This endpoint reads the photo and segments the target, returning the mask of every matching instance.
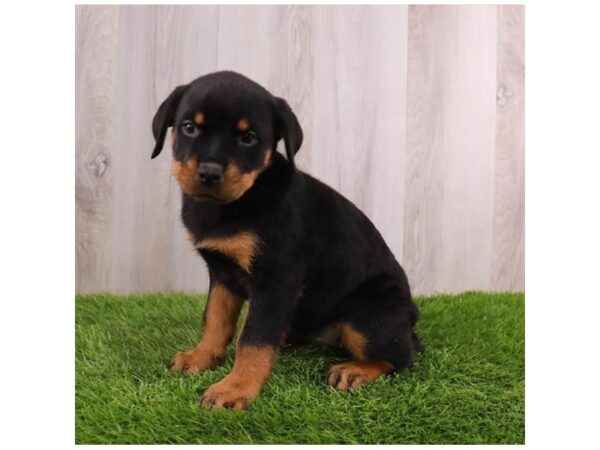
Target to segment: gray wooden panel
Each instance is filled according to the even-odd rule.
[[[495,290],[525,290],[524,256],[524,227],[525,201],[524,194],[525,184],[524,180],[525,122],[525,68],[524,19],[524,7],[512,5],[498,6],[498,46],[496,136],[494,219],[492,275],[491,288]]]
[[[407,6],[387,6],[375,8],[366,6],[328,6],[316,9],[314,23],[315,32],[314,73],[314,103],[312,121],[308,124],[312,138],[309,172],[336,189],[352,201],[368,215],[378,228],[399,260],[402,256],[402,227],[404,211],[404,185],[403,181],[405,142],[407,39]]]
[[[270,76],[272,67],[281,62],[272,57],[271,51],[274,33],[273,28],[276,24],[277,15],[276,8],[268,6],[219,6],[218,29],[217,70],[233,70],[242,73],[262,85],[270,88]]]
[[[158,24],[156,60],[160,65],[154,80],[155,85],[154,112],[158,106],[177,85],[189,82],[201,74],[216,70],[217,50],[218,7],[214,6],[199,7],[162,6],[157,9]],[[180,218],[181,193],[178,186],[170,172],[171,160],[171,149],[168,138],[163,153],[151,163],[160,163],[169,173],[169,182],[170,196],[168,206],[164,211],[157,211],[157,220],[170,221],[171,232],[168,255],[163,265],[164,275],[158,273],[150,275],[160,278],[166,278],[167,290],[204,291],[208,290],[208,276],[204,263],[190,244]],[[138,285],[137,290],[146,290]]]
[[[269,89],[276,95],[286,99],[297,116],[303,128],[304,138],[302,147],[296,157],[297,166],[303,169],[309,168],[312,152],[312,132],[311,121],[313,114],[314,94],[314,56],[315,48],[314,17],[316,8],[308,6],[291,5],[277,8],[273,25],[273,33],[277,35],[277,39],[271,39],[271,58],[279,63],[272,69],[269,81]]]
[[[77,285],[78,292],[108,291],[207,290],[208,281],[203,262],[190,248],[179,220],[180,192],[171,174],[170,147],[154,160],[148,159],[153,145],[149,123],[157,107],[175,86],[217,69],[238,70],[289,101],[305,130],[305,143],[297,158],[298,165],[340,191],[354,202],[374,221],[398,259],[404,264],[415,293],[472,289],[523,289],[523,7],[295,6],[284,6],[163,6],[77,7],[76,81]]]
[[[241,73],[266,87],[275,95],[285,98],[294,110],[304,130],[304,141],[297,160],[299,167],[304,167],[310,157],[312,131],[309,125],[312,116],[313,60],[313,7],[294,6],[220,6],[219,11],[218,60],[217,69],[222,70],[233,70]],[[279,151],[283,152],[283,144],[279,143]]]
[[[75,101],[76,126],[75,131],[76,157],[76,288],[78,292],[110,290],[114,287],[109,283],[108,276],[112,263],[110,252],[112,247],[110,235],[111,209],[115,199],[114,184],[115,180],[112,173],[111,161],[114,149],[115,135],[117,48],[118,6],[76,6],[76,68]]]
[[[408,81],[406,202],[404,260],[409,277],[416,292],[459,291],[470,289],[490,289],[494,181],[496,61],[496,8],[492,6],[476,6],[446,7],[414,6],[409,9],[409,48]]]
[[[119,87],[117,149],[114,166],[116,183],[115,191],[120,197],[113,212],[113,241],[116,245],[113,254],[112,280],[117,290],[127,292],[203,288],[207,287],[207,278],[202,262],[192,252],[182,230],[179,218],[180,198],[178,188],[171,174],[171,158],[168,146],[159,158],[149,160],[153,142],[150,127],[152,117],[158,106],[177,84],[188,81],[199,73],[214,71],[216,61],[216,8],[147,7],[121,6],[118,83]]]
[[[170,207],[168,158],[161,159],[151,163],[147,152],[152,148],[152,140],[148,130],[156,104],[154,88],[154,76],[156,68],[157,7],[140,8],[133,6],[121,6],[120,11],[119,38],[119,64],[117,76],[118,89],[117,96],[117,140],[113,158],[114,190],[116,199],[112,213],[112,240],[114,244],[111,281],[117,290],[127,292],[143,286],[145,290],[160,290],[167,287],[166,277],[158,275],[164,270],[163,263],[169,252],[172,229],[169,218],[162,212]]]

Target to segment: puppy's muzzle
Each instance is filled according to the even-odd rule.
[[[218,185],[222,183],[224,176],[223,166],[217,163],[201,163],[199,166],[197,175],[200,182],[203,186],[209,187],[213,187]]]

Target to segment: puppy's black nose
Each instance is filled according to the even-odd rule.
[[[220,164],[214,163],[200,163],[198,170],[198,176],[201,183],[206,186],[214,186],[221,183],[223,179],[223,168]]]

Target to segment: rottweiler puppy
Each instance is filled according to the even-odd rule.
[[[223,380],[209,387],[201,399],[201,406],[243,409],[256,397],[272,371],[280,348],[287,342],[319,338],[328,343],[345,347],[351,356],[350,361],[334,365],[329,372],[328,384],[343,391],[369,383],[381,376],[412,366],[415,351],[421,351],[421,345],[413,329],[418,317],[405,273],[372,223],[355,205],[331,188],[295,167],[294,157],[302,145],[303,133],[297,118],[286,101],[273,95],[260,85],[235,72],[222,71],[205,75],[175,89],[161,104],[153,119],[152,128],[156,142],[152,159],[161,152],[168,129],[172,126],[173,174],[182,190],[182,219],[191,242],[207,263],[210,279],[210,287],[204,317],[204,333],[196,347],[176,354],[171,363],[172,371],[197,373],[216,367],[224,358],[227,346],[235,334],[238,317],[244,301],[249,300],[248,314],[239,336],[233,369]],[[281,139],[285,148],[285,156],[276,149]]]

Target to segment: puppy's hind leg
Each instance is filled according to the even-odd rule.
[[[353,360],[333,366],[329,372],[328,383],[336,389],[343,391],[371,383],[383,375],[398,371],[412,366],[415,352],[422,347],[411,327],[416,322],[416,308],[410,299],[399,299],[400,292],[396,288],[388,289],[378,294],[372,294],[367,298],[357,298],[355,294],[352,301],[357,301],[354,315],[339,324],[339,342],[352,354]]]

